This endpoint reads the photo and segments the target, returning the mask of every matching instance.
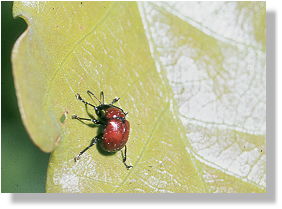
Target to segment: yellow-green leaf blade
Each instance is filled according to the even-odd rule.
[[[83,18],[95,10],[97,4],[103,7],[109,3],[89,3],[86,9],[79,12],[80,2],[68,3],[66,8],[60,4],[46,2],[48,3],[40,3],[36,7],[25,4],[16,6],[18,11],[22,7],[24,11],[28,10],[27,19],[31,19],[29,32],[33,27],[38,28],[35,39],[42,39],[53,46],[58,46],[57,50],[62,51],[59,47],[62,40],[56,37],[64,34],[58,34],[54,29],[51,34],[49,28],[44,26],[54,22],[52,11],[57,9],[58,15],[55,21],[59,27],[67,27],[63,20],[69,18],[69,10],[78,13],[65,32],[67,38],[81,28],[92,28],[80,36],[70,48],[68,45],[63,55],[57,55],[54,51],[54,63],[44,67],[40,62],[35,65],[29,65],[34,71],[37,67],[39,72],[49,69],[45,83],[46,87],[42,93],[42,111],[59,125],[60,141],[58,146],[52,154],[48,171],[47,192],[206,192],[205,186],[183,144],[185,136],[181,124],[174,116],[171,97],[171,91],[167,83],[155,69],[154,61],[151,56],[138,9],[135,3],[116,3],[110,6],[95,20],[91,20],[90,25],[80,23]],[[135,167],[128,171],[124,167],[120,153],[113,155],[103,155],[94,147],[83,155],[76,164],[73,159],[80,151],[86,147],[97,133],[97,129],[89,127],[71,118],[72,113],[83,117],[87,117],[85,106],[75,98],[75,93],[80,92],[83,98],[88,99],[86,92],[89,88],[97,95],[101,89],[105,93],[107,103],[116,96],[122,97],[119,104],[124,110],[129,112],[128,119],[131,125],[131,131],[128,143],[128,163]],[[23,47],[27,47],[24,42],[32,43],[33,38],[29,33],[21,43]],[[46,64],[45,56],[37,58]],[[26,49],[21,55],[27,57]],[[42,44],[43,49],[49,44]],[[36,49],[42,52],[40,46]],[[40,17],[43,13],[45,18]],[[41,25],[36,24],[39,20]],[[51,47],[50,51],[56,50]],[[15,59],[20,58],[14,55]],[[47,127],[52,130],[52,126]],[[45,34],[42,38],[41,33]]]
[[[236,20],[238,14],[243,13],[243,21],[254,27],[254,31],[241,31],[237,24],[226,24],[226,28],[240,32],[222,35],[222,28],[216,28],[217,24],[209,24],[198,13],[194,13],[197,3],[153,3],[151,8],[151,3],[139,3],[139,8],[150,45],[149,50],[138,10],[135,3],[96,3],[80,2],[64,4],[51,2],[45,3],[22,3],[16,2],[14,13],[23,16],[30,24],[28,32],[22,36],[14,50],[13,62],[17,88],[23,117],[31,135],[42,150],[50,151],[60,144],[52,155],[48,172],[47,191],[52,192],[265,192],[265,118],[260,112],[247,110],[233,117],[237,110],[238,94],[241,90],[234,83],[243,87],[240,105],[247,103],[254,93],[259,95],[251,102],[257,102],[262,113],[265,102],[264,87],[265,47],[264,26],[265,8],[262,3],[252,11],[252,4],[223,3],[223,7],[236,12],[229,14]],[[73,97],[78,91],[86,100],[90,99],[85,92],[89,89],[98,94],[100,90],[104,90],[107,103],[116,96],[122,97],[118,105],[129,112],[128,119],[131,123],[131,132],[128,144],[128,163],[134,165],[134,169],[127,172],[122,163],[120,153],[106,157],[94,147],[82,156],[79,162],[73,163],[73,157],[86,147],[97,133],[97,129],[89,127],[71,119],[72,114],[87,117],[85,106]],[[254,56],[256,67],[243,78],[245,66],[254,67],[253,63],[242,62],[245,53],[247,62]],[[238,71],[236,75],[231,75],[235,71],[232,63],[227,58],[237,59]],[[219,19],[221,13],[206,12],[206,16],[212,20],[213,14]],[[185,12],[187,5],[191,12],[181,13],[181,7]],[[221,112],[213,112],[213,103]],[[161,76],[164,71],[170,84]],[[190,78],[184,75],[185,65]],[[257,89],[258,79],[263,81]],[[204,2],[200,9],[206,8]],[[30,78],[25,75],[32,73]],[[212,10],[218,8],[213,5]],[[257,121],[255,127],[253,121]]]
[[[246,3],[234,2],[140,2],[139,5],[141,9],[147,36],[152,50],[152,54],[160,71],[165,72],[172,88],[178,105],[179,116],[186,129],[186,144],[188,152],[198,160],[203,163],[210,166],[211,172],[213,168],[225,173],[227,177],[230,175],[235,177],[234,188],[241,184],[240,179],[246,183],[257,187],[257,191],[265,191],[266,182],[265,126],[265,63],[265,2],[250,2]],[[245,192],[255,192],[246,186]]]
[[[110,2],[96,7],[91,10],[82,4],[75,7],[70,3],[62,4],[58,2],[14,2],[13,11],[14,16],[21,16],[28,22],[29,26],[26,32],[22,35],[14,46],[13,55],[13,70],[21,114],[25,125],[29,133],[35,144],[39,146],[44,151],[49,152],[54,149],[62,137],[62,125],[57,119],[66,112],[62,107],[60,115],[54,114],[53,108],[48,101],[52,96],[49,92],[52,85],[61,85],[52,83],[57,74],[68,55],[83,36],[91,31],[93,26],[91,20],[98,22],[109,8],[111,4]],[[79,14],[79,10],[83,12],[87,18]],[[79,24],[74,24],[74,21]]]

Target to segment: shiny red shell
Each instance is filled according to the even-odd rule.
[[[104,129],[103,136],[103,140],[101,141],[101,145],[104,150],[110,152],[115,152],[123,148],[127,142],[128,141],[130,126],[129,122],[125,119],[125,114],[119,109],[115,107],[112,107],[105,110],[105,118],[107,119],[107,123]]]
[[[122,110],[116,107],[111,107],[105,110],[105,118],[108,119],[117,118],[115,117],[125,118],[125,115]]]

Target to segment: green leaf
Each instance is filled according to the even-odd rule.
[[[247,115],[243,114],[236,118],[232,115],[238,101],[236,89],[232,82],[239,82],[243,77],[238,74],[231,74],[233,68],[226,67],[227,51],[234,59],[234,54],[241,52],[258,54],[258,70],[248,74],[252,74],[263,80],[265,45],[259,31],[264,28],[250,22],[256,31],[251,34],[247,31],[238,31],[247,37],[251,42],[233,41],[231,37],[223,37],[213,32],[208,23],[196,16],[187,17],[185,12],[181,13],[183,5],[179,3],[91,2],[15,2],[14,7],[14,15],[23,17],[28,23],[29,27],[16,43],[13,52],[13,68],[18,98],[23,120],[34,142],[43,150],[52,153],[48,169],[47,192],[220,192],[265,192],[265,168],[261,173],[255,170],[265,166],[264,151],[259,157],[255,151],[264,150],[265,138],[264,130],[259,131],[266,120],[254,111]],[[117,105],[129,112],[128,117],[131,127],[127,151],[128,163],[134,166],[131,170],[125,170],[120,152],[112,155],[106,155],[94,147],[88,150],[76,164],[73,159],[80,151],[90,144],[91,140],[97,133],[97,129],[71,119],[71,115],[76,114],[84,118],[95,113],[75,98],[75,93],[80,93],[85,100],[92,101],[85,92],[91,89],[97,96],[102,89],[107,103],[117,96],[121,98]],[[247,103],[252,96],[258,80],[248,84],[248,76],[246,86],[242,90],[242,95],[252,95],[244,98]],[[264,9],[254,12],[253,17],[259,18]],[[249,6],[238,6],[234,3],[236,11],[243,10]],[[257,127],[253,126],[252,118],[261,121]],[[241,169],[240,165],[252,167],[256,169]],[[215,106],[224,111],[211,112]],[[227,155],[228,165],[221,160]],[[241,66],[240,57],[234,62]],[[237,24],[229,26],[235,31]],[[235,150],[239,145],[241,152]],[[225,104],[230,105],[230,109],[226,108]],[[213,100],[217,102],[211,107]],[[245,15],[246,20],[252,19]],[[212,113],[209,118],[207,112]]]
[[[172,88],[178,105],[179,117],[186,129],[187,140],[186,145],[188,151],[199,161],[232,176],[236,177],[260,189],[256,191],[264,191],[266,185],[265,150],[266,108],[265,65],[265,2],[214,2],[210,3],[204,2],[159,2],[157,3],[140,3],[143,19],[153,56],[160,70],[165,72]],[[233,191],[239,182],[234,183],[234,188],[225,188],[226,192]],[[255,191],[245,188],[245,192]],[[223,179],[213,179],[218,181]]]

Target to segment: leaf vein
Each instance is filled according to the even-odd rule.
[[[163,114],[169,107],[169,103],[168,103],[159,114],[157,118],[154,123],[153,128],[150,135],[146,141],[145,145],[144,145],[142,150],[141,151],[139,155],[139,157],[134,164],[134,166],[135,168],[140,161],[143,156],[144,153],[149,143],[152,139],[153,134],[156,129],[158,126],[163,120],[160,120],[160,119]],[[117,188],[117,189],[114,190],[114,192],[117,192],[119,188],[123,185],[132,173],[133,172],[133,168],[132,171],[131,169],[127,175],[126,175],[124,179],[121,183]]]
[[[93,28],[80,39],[75,43],[73,47],[66,55],[63,59],[61,63],[57,69],[54,73],[52,77],[48,83],[47,89],[43,99],[43,107],[48,102],[49,96],[49,92],[53,82],[55,79],[58,73],[62,68],[66,62],[66,61],[70,55],[71,55],[78,45],[84,41],[87,37],[93,33],[93,31],[95,31],[99,25],[103,23],[108,16],[115,3],[112,3],[108,9],[105,13],[105,14],[97,23]]]

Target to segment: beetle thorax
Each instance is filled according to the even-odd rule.
[[[125,115],[122,110],[116,107],[111,107],[105,110],[105,118],[109,119],[114,118],[125,118]]]

